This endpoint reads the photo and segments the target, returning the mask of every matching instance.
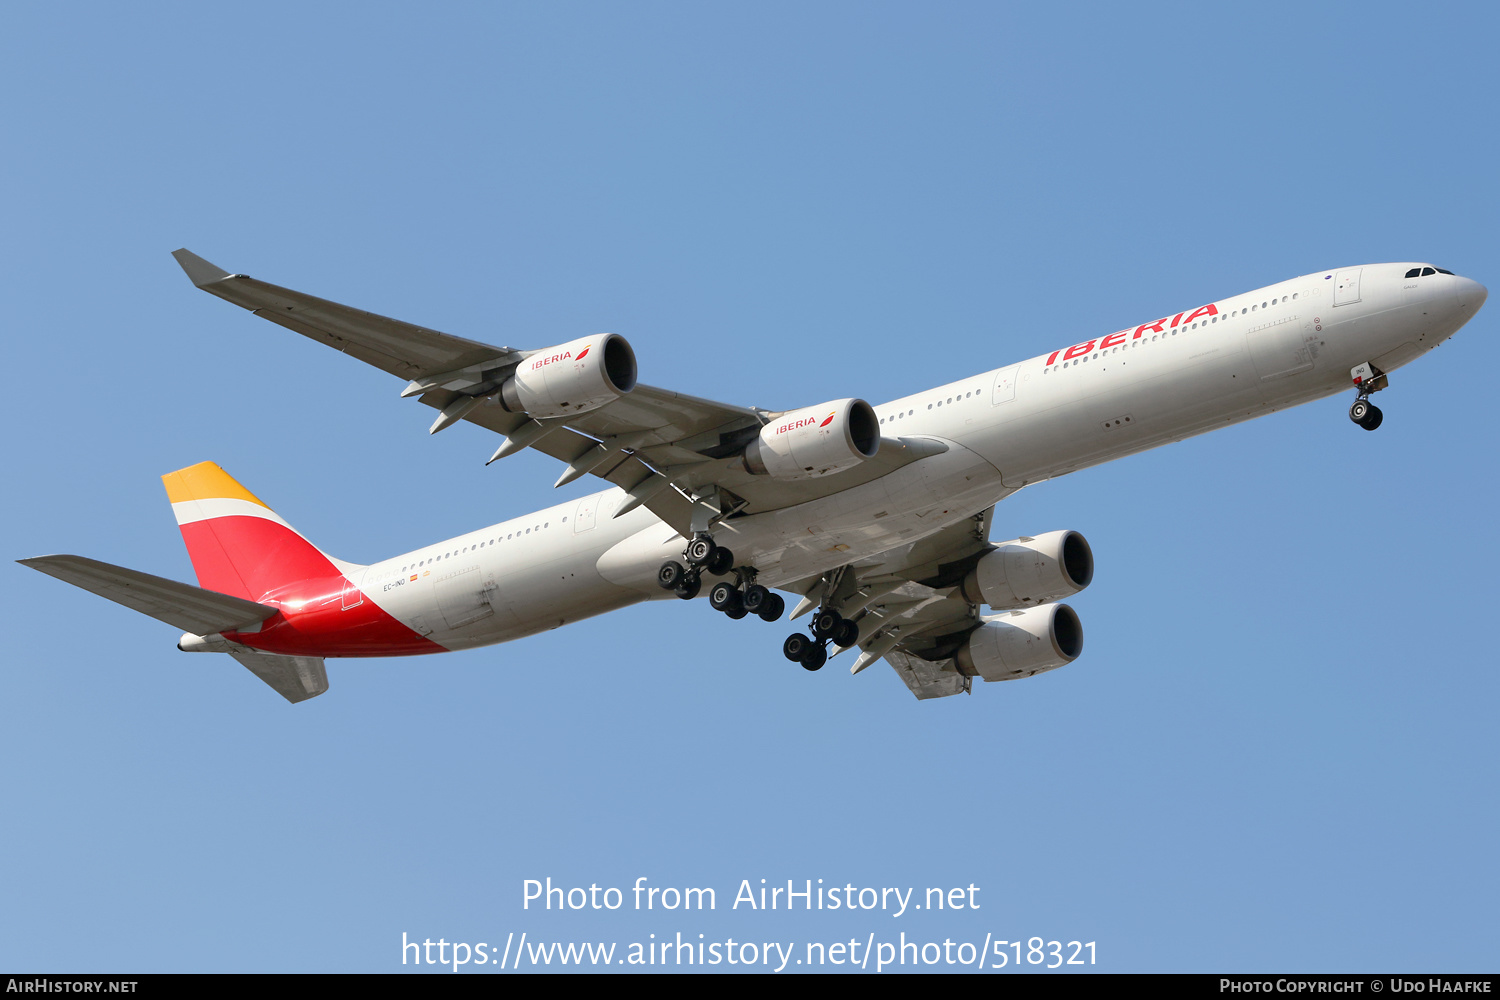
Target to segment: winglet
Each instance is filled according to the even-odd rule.
[[[201,288],[207,285],[231,276],[229,273],[185,249],[179,249],[171,253],[195,286]]]

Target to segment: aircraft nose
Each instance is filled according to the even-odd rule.
[[[1460,307],[1476,311],[1486,302],[1488,293],[1486,287],[1471,279],[1459,276],[1454,286],[1455,300]]]

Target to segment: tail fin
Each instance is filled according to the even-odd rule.
[[[215,463],[203,462],[162,477],[200,586],[207,589],[257,602],[282,587],[302,580],[340,575],[342,569]]]

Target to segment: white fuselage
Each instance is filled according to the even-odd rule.
[[[758,582],[774,587],[889,551],[976,514],[1023,486],[1351,388],[1350,369],[1367,361],[1388,373],[1438,345],[1467,321],[1484,301],[1484,289],[1469,279],[1443,274],[1404,279],[1412,264],[1382,264],[1312,273],[876,406],[884,437],[938,438],[949,448],[870,482],[812,502],[724,522],[715,529],[718,540],[759,571]],[[613,518],[627,495],[614,488],[385,560],[349,575],[382,609],[445,648],[456,649],[507,641],[651,598],[672,597],[654,582],[661,561],[681,557],[682,537],[643,506]]]

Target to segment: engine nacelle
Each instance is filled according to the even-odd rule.
[[[987,681],[1001,681],[1026,677],[1065,665],[1075,660],[1082,650],[1083,634],[1078,616],[1068,605],[1049,604],[1010,612],[987,621],[972,633],[955,655],[961,669],[970,676],[981,676]]]
[[[1002,610],[1034,606],[1075,594],[1090,584],[1094,569],[1092,552],[1085,538],[1077,531],[1055,531],[1033,537],[1024,537],[1002,543],[982,558],[963,581],[962,592],[968,600]]]
[[[764,426],[758,437],[747,446],[744,456],[744,466],[751,474],[768,475],[780,481],[820,477],[852,468],[876,455],[880,439],[879,421],[871,405],[860,399],[844,399],[786,413]]]
[[[520,363],[513,374],[500,386],[500,398],[505,409],[543,418],[586,412],[602,406],[631,391],[636,384],[637,370],[635,355],[625,338],[615,334],[599,334],[533,353]]]
[[[246,649],[242,644],[227,639],[220,633],[213,633],[206,636],[202,636],[189,632],[182,635],[177,645],[178,649],[185,652],[227,652]]]

